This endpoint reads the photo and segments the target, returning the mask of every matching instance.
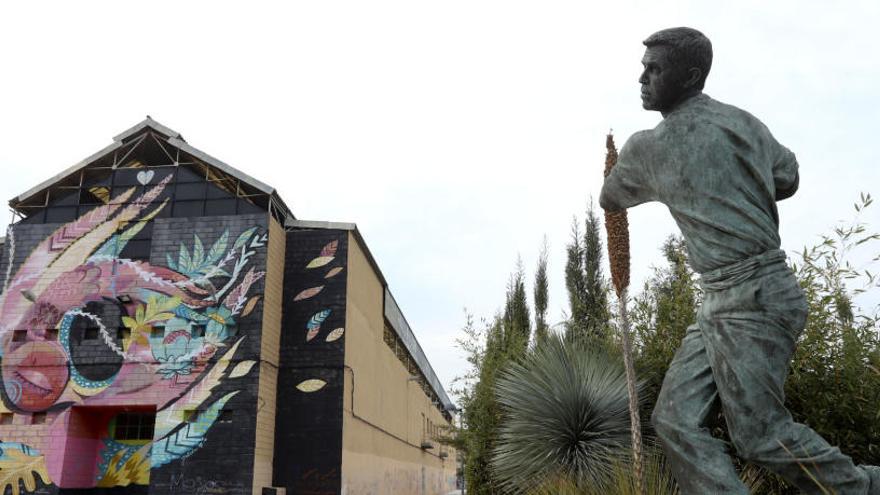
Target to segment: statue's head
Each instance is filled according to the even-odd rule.
[[[691,28],[679,27],[658,31],[647,38],[643,43],[647,47],[642,61],[644,68],[640,78],[643,109],[659,111],[665,114],[682,101],[701,92],[711,67],[712,59],[712,48],[710,40],[700,32]]]

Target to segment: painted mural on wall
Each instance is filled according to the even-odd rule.
[[[0,350],[4,409],[42,419],[46,412],[43,434],[35,436],[31,426],[5,430],[0,442],[0,494],[8,487],[17,495],[20,481],[26,490],[34,490],[37,478],[47,485],[69,475],[64,469],[65,442],[71,442],[72,412],[78,407],[126,405],[135,397],[145,398],[154,408],[155,421],[148,439],[119,440],[112,428],[135,428],[111,418],[100,442],[92,471],[94,486],[105,487],[149,484],[149,470],[189,456],[203,444],[207,434],[237,390],[218,397],[212,393],[220,383],[241,378],[249,373],[255,361],[236,361],[235,354],[245,336],[237,335],[237,321],[253,312],[261,295],[252,293],[265,273],[253,266],[252,257],[266,245],[268,236],[257,227],[224,234],[207,244],[196,233],[181,242],[177,253],[167,256],[163,266],[120,256],[126,245],[169,203],[156,201],[173,176],[169,175],[137,196],[134,186],[43,239],[14,272],[10,269],[0,301]],[[96,370],[77,366],[74,345],[88,331],[97,332],[98,345],[114,354],[116,362]],[[7,245],[14,250],[14,230]]]
[[[324,267],[335,260],[339,242],[335,239],[324,246],[317,257],[313,259],[306,265],[305,270],[315,269]],[[332,313],[332,309],[321,309],[310,317],[306,324],[306,333],[305,338],[307,342],[312,341],[321,331],[322,325]],[[319,378],[309,378],[297,384],[296,388],[301,392],[310,393],[321,390],[327,383]],[[305,301],[319,295],[326,285],[322,284],[302,290],[293,298],[293,302]],[[344,328],[340,327],[329,331],[324,338],[325,342],[333,342],[341,338],[344,333]],[[336,276],[344,269],[341,265],[329,269],[324,276],[325,280]]]

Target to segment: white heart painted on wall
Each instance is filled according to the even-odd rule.
[[[150,183],[154,176],[155,172],[151,170],[146,171],[142,171],[137,174],[137,179],[140,184],[145,186]]]

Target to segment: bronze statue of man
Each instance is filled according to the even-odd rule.
[[[722,408],[737,455],[784,477],[806,493],[823,493],[819,485],[836,494],[880,494],[880,467],[858,466],[809,427],[795,422],[784,405],[783,388],[792,356],[807,315],[806,300],[779,244],[777,201],[793,196],[798,186],[798,164],[793,153],[777,142],[765,125],[746,111],[717,101],[701,93],[712,62],[712,44],[702,33],[689,27],[661,30],[645,40],[644,70],[640,77],[643,108],[661,112],[663,120],[653,129],[636,132],[622,147],[617,164],[604,182],[599,203],[605,210],[620,210],[655,200],[667,205],[685,239],[691,265],[700,275],[705,294],[694,325],[690,326],[665,377],[651,420],[684,495],[747,494],[722,441],[713,437],[706,425],[713,411]]]

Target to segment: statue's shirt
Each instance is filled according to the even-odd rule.
[[[719,102],[703,94],[689,99],[671,112],[654,129],[641,131],[630,137],[621,150],[617,164],[605,181],[600,201],[603,207],[610,210],[627,208],[649,201],[659,201],[668,207],[686,241],[692,266],[700,273],[734,263],[780,246],[776,200],[780,191],[787,198],[798,185],[798,165],[794,154],[776,141],[765,125],[752,115],[736,107]]]

